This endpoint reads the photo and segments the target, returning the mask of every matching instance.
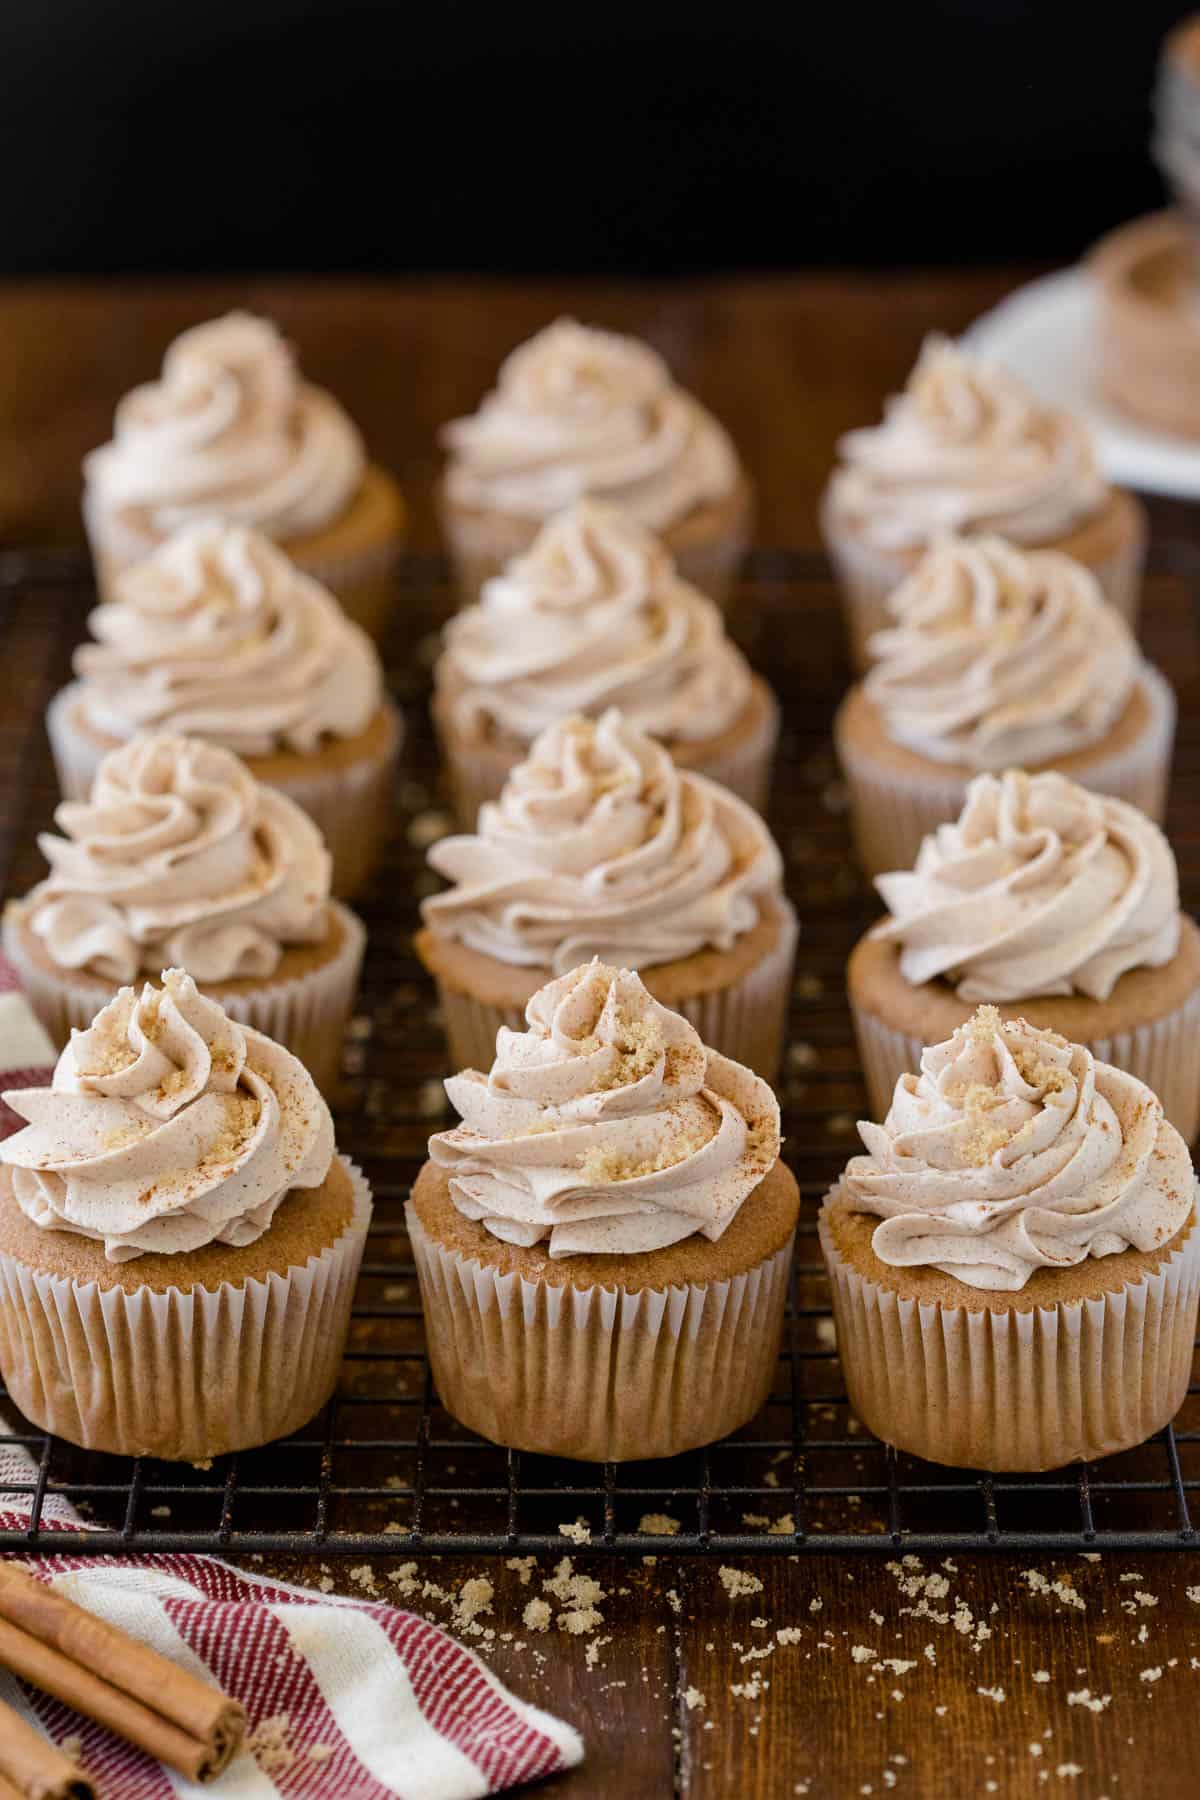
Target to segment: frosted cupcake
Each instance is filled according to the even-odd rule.
[[[764,809],[780,716],[774,696],[726,635],[719,608],[678,575],[668,551],[652,534],[610,505],[587,500],[570,508],[541,530],[532,548],[484,585],[481,601],[450,621],[435,676],[434,716],[462,828],[472,829],[481,803],[496,797],[541,730],[572,713],[594,716],[616,705],[630,723],[665,742],[677,763],[719,781],[753,806]]]
[[[1176,710],[1173,692],[1160,674],[1142,659],[1131,633],[1083,566],[1055,552],[1024,552],[996,538],[948,539],[933,548],[888,602],[894,623],[871,642],[876,661],[864,682],[850,690],[834,721],[835,744],[849,790],[856,847],[868,875],[913,866],[924,836],[959,814],[972,776],[1019,765],[1032,773],[1053,766],[1090,790],[1126,800],[1159,821],[1165,809]]]
[[[63,836],[43,834],[39,842],[51,873],[23,899],[11,902],[4,914],[3,944],[33,1006],[59,1047],[97,1015],[116,987],[171,965],[184,968],[229,1017],[285,1043],[324,1090],[336,1082],[344,1030],[356,988],[365,942],[364,928],[352,913],[330,898],[331,860],[315,825],[287,796],[259,784],[231,752],[198,740],[158,736],[135,740],[102,760],[89,801],[61,803],[55,816]]]
[[[291,350],[271,322],[236,312],[184,332],[167,350],[159,380],[133,390],[116,409],[113,440],[85,458],[84,516],[102,596],[107,597],[121,571],[146,559],[181,527],[214,515],[261,532],[277,542],[295,565],[333,591],[355,621],[377,636],[390,612],[405,524],[405,508],[397,484],[381,467],[368,463],[359,432],[331,395],[301,379]]]
[[[667,1456],[713,1441],[751,1419],[767,1398],[778,1351],[799,1199],[796,1183],[781,1162],[778,1104],[765,1081],[706,1048],[691,1024],[653,1000],[637,976],[592,962],[547,985],[528,1003],[526,1031],[500,1030],[488,1074],[470,1069],[445,1084],[463,1124],[434,1137],[407,1210],[435,1384],[443,1404],[468,1427],[505,1446],[595,1461]]]
[[[675,385],[664,361],[644,342],[560,319],[510,354],[500,369],[497,386],[472,417],[453,422],[441,434],[450,459],[438,494],[443,530],[464,603],[474,603],[485,581],[531,545],[544,522],[585,496],[612,500],[641,525],[661,537],[684,577],[718,602],[725,600],[751,533],[752,493],[726,432],[699,402]]]
[[[64,799],[86,801],[103,756],[139,734],[169,732],[209,740],[241,755],[255,779],[288,795],[316,822],[332,855],[334,891],[350,895],[364,884],[378,858],[390,823],[401,734],[401,717],[386,697],[378,655],[365,632],[348,620],[331,594],[300,571],[261,534],[212,519],[183,529],[147,561],[124,572],[88,621],[96,643],[82,645],[74,655],[75,681],[60,691],[48,708],[47,729]]]
[[[777,1069],[790,994],[796,937],[795,916],[783,893],[783,860],[760,817],[725,789],[675,765],[666,750],[611,711],[597,721],[573,717],[543,732],[509,780],[499,801],[481,808],[476,835],[443,838],[429,852],[429,862],[453,886],[424,902],[416,952],[436,979],[453,1063],[484,1067],[500,1027],[518,1028],[528,1002],[546,982],[591,956],[639,969],[654,999],[683,1014],[713,1047],[771,1079]]]
[[[882,425],[850,432],[839,443],[841,463],[828,484],[822,507],[822,528],[843,592],[852,662],[859,671],[869,663],[868,639],[887,623],[886,597],[911,571],[929,545],[946,533],[999,535],[1026,549],[1054,549],[1088,568],[1109,600],[1131,625],[1136,625],[1147,530],[1144,508],[1135,497],[1104,482],[1088,428],[1074,416],[1043,406],[1014,378],[979,361],[944,338],[933,336],[927,340],[904,393],[888,402]]]
[[[123,988],[62,1053],[49,1088],[15,1090],[3,1097],[28,1126],[0,1144],[0,1366],[10,1398],[34,1425],[86,1448],[196,1462],[294,1432],[325,1404],[336,1382],[371,1206],[368,1185],[354,1167],[336,1155],[329,1111],[302,1064],[273,1041],[233,1021],[180,970],[167,970],[160,988]]]
[[[1092,794],[1062,775],[1012,772],[971,782],[962,816],[925,839],[913,870],[881,875],[875,883],[891,915],[859,941],[848,962],[847,980],[873,1117],[884,1114],[899,1076],[917,1068],[923,1045],[949,1037],[982,1001],[1017,1011],[1035,1027],[1051,1028],[1148,1084],[1157,1093],[1169,1121],[1189,1143],[1200,1125],[1200,930],[1180,911],[1175,857],[1161,831],[1137,809],[1117,799]]]
[[[953,1465],[1032,1471],[1113,1453],[1136,1445],[1170,1421],[1188,1390],[1200,1284],[1200,1247],[1191,1156],[1149,1087],[1060,1036],[984,1007],[947,1041],[923,1052],[920,1075],[902,1076],[884,1124],[859,1124],[867,1154],[853,1159],[823,1206],[818,1228],[832,1283],[839,1345],[851,1406],[876,1436],[913,1454]]]

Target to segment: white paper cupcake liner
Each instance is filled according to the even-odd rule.
[[[729,987],[682,1000],[672,995],[669,1005],[693,1025],[706,1046],[752,1069],[770,1084],[778,1073],[789,1006],[798,932],[795,910],[782,898],[777,901],[781,913],[779,936],[766,955]],[[497,1033],[503,1025],[517,1032],[525,1030],[524,1005],[504,1008],[455,989],[438,978],[439,999],[453,1068],[489,1069],[494,1059]],[[655,995],[655,968],[640,971],[651,996]]]
[[[860,675],[872,665],[867,643],[876,632],[893,623],[886,603],[892,591],[912,572],[912,561],[879,551],[856,534],[843,529],[833,518],[827,503],[821,509],[821,527],[826,549],[841,592],[850,664]],[[1086,564],[1108,599],[1136,632],[1139,618],[1145,546],[1145,535],[1131,536],[1109,556]]]
[[[1081,1040],[1098,1060],[1124,1070],[1146,1084],[1161,1099],[1166,1117],[1189,1145],[1200,1130],[1200,988],[1188,995],[1180,1006],[1164,1016],[1116,1034]],[[918,1072],[924,1045],[919,1038],[891,1027],[852,998],[850,1004],[869,1101],[871,1120],[882,1121],[890,1106],[896,1083],[902,1074]],[[1021,1016],[1019,1001],[1001,1007],[1006,1016]],[[969,1019],[974,1008],[962,1003],[962,1024]]]
[[[394,817],[399,758],[403,739],[403,721],[398,709],[385,702],[389,726],[387,739],[380,753],[340,767],[315,766],[312,775],[299,775],[270,783],[300,806],[320,829],[333,861],[332,891],[341,898],[352,898],[365,887],[386,847]]]
[[[359,918],[338,902],[330,904],[342,932],[337,954],[293,979],[271,983],[266,977],[260,990],[234,991],[219,983],[200,983],[201,991],[218,1001],[228,1016],[285,1045],[302,1062],[323,1092],[329,1093],[337,1083],[345,1028],[355,997],[367,935]],[[5,914],[2,937],[4,952],[16,970],[21,987],[58,1048],[65,1046],[73,1028],[85,1030],[113,996],[114,984],[99,977],[49,970],[31,955],[19,904]],[[137,980],[157,980],[158,971]]]
[[[948,1306],[903,1298],[859,1274],[836,1250],[823,1208],[818,1225],[831,1280],[839,1350],[851,1407],[873,1435],[911,1454],[951,1466],[1034,1472],[1107,1455],[1139,1444],[1173,1418],[1188,1389],[1200,1287],[1200,1228],[1194,1218],[1187,1238],[1153,1274],[1096,1299],[1022,1311]]]
[[[398,574],[404,549],[398,536],[356,553],[337,556],[300,554],[292,557],[295,565],[333,593],[347,615],[377,641],[383,638],[398,598]]]
[[[399,757],[403,739],[403,720],[398,710],[385,701],[388,729],[381,752],[339,767],[315,755],[311,774],[300,774],[268,784],[293,799],[320,827],[333,860],[333,891],[342,898],[351,898],[366,884],[384,847],[391,828]],[[86,801],[106,750],[78,728],[73,717],[82,689],[73,682],[56,693],[46,710],[46,729],[62,795],[65,800]],[[248,765],[254,774],[254,759]]]
[[[959,818],[970,778],[930,761],[917,774],[863,754],[835,724],[836,749],[849,792],[853,832],[859,860],[867,876],[914,867],[922,840],[939,825]],[[1164,817],[1176,715],[1175,694],[1163,676],[1150,665],[1142,665],[1141,685],[1151,715],[1137,739],[1123,748],[1106,753],[1100,748],[1088,760],[1070,764],[1070,775],[1084,788],[1128,801],[1160,823]]]
[[[665,1457],[714,1441],[754,1417],[767,1399],[778,1352],[794,1238],[755,1267],[729,1280],[630,1293],[616,1286],[577,1288],[502,1274],[439,1244],[428,1235],[410,1203],[405,1213],[419,1280],[433,1377],[442,1404],[462,1423],[491,1441],[519,1449],[595,1462]]]
[[[372,1204],[369,1186],[359,1170],[343,1158],[354,1187],[353,1220],[333,1245],[282,1275],[211,1288],[124,1291],[37,1272],[0,1251],[0,1365],[12,1401],[33,1424],[84,1448],[194,1462],[264,1443],[296,1431],[322,1407],[336,1384]]]

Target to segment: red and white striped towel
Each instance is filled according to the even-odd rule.
[[[30,1573],[199,1675],[208,1676],[247,1708],[251,1748],[238,1756],[215,1786],[201,1789],[59,1704],[0,1671],[0,1695],[58,1742],[72,1738],[102,1800],[174,1800],[203,1794],[234,1800],[470,1800],[547,1776],[581,1761],[583,1745],[574,1729],[507,1692],[476,1656],[435,1625],[384,1604],[326,1596],[242,1572],[215,1558],[195,1555],[88,1556],[72,1553],[70,1535],[87,1528],[62,1497],[50,1495],[42,1511],[43,1525],[63,1533],[60,1551],[23,1560]],[[0,1089],[45,1083],[52,1050],[0,960]],[[32,1500],[10,1485],[30,1485],[37,1471],[23,1447],[0,1440],[0,1529],[23,1529]],[[13,1115],[0,1137],[21,1123]]]

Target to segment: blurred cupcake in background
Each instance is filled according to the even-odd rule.
[[[1160,169],[1191,229],[1194,261],[1193,275],[1200,267],[1195,258],[1200,248],[1200,13],[1192,13],[1175,26],[1163,43],[1154,100],[1153,152]]]
[[[1132,626],[1137,622],[1147,530],[1144,508],[1134,495],[1110,486],[1102,476],[1088,427],[1072,415],[1043,406],[1013,377],[980,361],[942,336],[928,338],[903,393],[887,402],[883,424],[850,432],[839,441],[840,464],[829,481],[822,504],[822,529],[843,594],[852,664],[860,672],[870,663],[869,639],[887,624],[886,598],[907,577],[931,543],[946,534],[996,534],[1026,549],[1054,549],[1090,570],[1107,598]]]
[[[438,493],[442,526],[464,604],[474,603],[484,582],[530,546],[546,520],[585,496],[610,500],[663,540],[683,576],[720,603],[726,599],[752,531],[752,494],[727,433],[699,402],[676,386],[663,359],[639,340],[559,319],[509,355],[476,414],[448,425],[441,434],[450,458]]]
[[[675,765],[668,752],[612,711],[595,721],[576,716],[547,728],[509,778],[499,801],[481,808],[476,835],[443,838],[429,853],[430,865],[453,885],[425,901],[416,952],[437,982],[453,1063],[465,1067],[487,1067],[500,1027],[518,1028],[531,997],[551,979],[593,956],[640,971],[654,999],[687,1017],[708,1044],[771,1080],[778,1066],[790,995],[797,927],[784,892],[781,855],[759,815],[722,787]]]
[[[1195,1176],[1186,1145],[1145,1083],[1096,1059],[1089,1049],[985,1005],[947,1040],[923,1052],[919,1073],[901,1077],[884,1123],[860,1123],[866,1154],[853,1158],[822,1207],[818,1231],[831,1280],[838,1344],[851,1407],[873,1435],[907,1453],[952,1466],[1036,1472],[1138,1446],[1172,1419],[1189,1389],[1200,1282]]]
[[[865,680],[850,690],[834,721],[835,746],[849,790],[854,838],[862,867],[871,876],[913,866],[925,836],[960,813],[970,779],[983,771],[1058,769],[1089,789],[1128,801],[1157,821],[1163,818],[1177,711],[1173,691],[1159,672],[1145,662],[1128,627],[1085,567],[1056,552],[1025,552],[997,538],[948,539],[931,549],[887,603],[894,622],[872,640],[873,666]]]
[[[4,1099],[27,1125],[0,1144],[0,1365],[8,1396],[32,1424],[84,1448],[197,1463],[294,1433],[326,1403],[337,1381],[372,1204],[369,1186],[358,1169],[337,1154],[329,1109],[294,1053],[231,1018],[181,970],[163,970],[160,986],[123,987],[63,1051],[49,1087],[10,1090]]]
[[[434,717],[462,828],[472,829],[481,803],[498,796],[507,778],[543,728],[573,713],[596,717],[612,706],[619,707],[628,723],[666,743],[677,763],[720,782],[756,808],[764,810],[779,722],[779,708],[767,684],[752,673],[739,649],[727,637],[719,608],[681,577],[662,542],[610,504],[583,500],[543,527],[531,548],[484,584],[480,602],[450,620],[435,675]]]
[[[262,532],[280,545],[297,566],[333,591],[352,619],[377,636],[393,604],[396,569],[405,531],[405,509],[398,485],[384,469],[368,462],[359,432],[333,396],[301,379],[292,351],[271,321],[236,312],[181,333],[165,353],[160,379],[134,389],[116,408],[113,440],[85,458],[84,518],[103,598],[123,570],[145,559],[182,526],[215,515]]]
[[[39,842],[51,871],[25,898],[11,902],[4,914],[3,943],[32,1005],[60,1049],[74,1028],[86,1029],[117,988],[172,965],[185,969],[228,1016],[285,1044],[326,1091],[337,1081],[343,1032],[355,997],[366,932],[354,914],[330,898],[331,860],[314,823],[285,795],[259,784],[232,752],[197,740],[159,735],[131,742],[102,760],[89,801],[61,803],[55,817],[63,836],[44,833]]]
[[[778,1103],[764,1079],[707,1047],[689,1022],[654,1000],[636,974],[593,962],[569,971],[534,994],[515,1028],[501,1030],[481,1069],[468,1069],[445,1084],[462,1124],[434,1137],[405,1212],[420,1284],[433,1376],[440,1399],[463,1424],[504,1446],[593,1461],[662,1458],[714,1441],[752,1418],[767,1400],[778,1354],[799,1201],[797,1183],[782,1162]]]
[[[917,1070],[924,1045],[948,1039],[980,1002],[994,1003],[1088,1048],[1097,1059],[1138,1077],[1158,1094],[1169,1122],[1191,1143],[1200,1123],[1200,929],[1181,912],[1175,858],[1162,832],[1138,809],[1114,798],[1091,793],[1061,774],[1010,771],[973,780],[961,816],[925,838],[913,869],[882,874],[875,883],[891,915],[862,938],[850,956],[846,979],[873,1117],[883,1117],[900,1075]]]
[[[58,693],[47,712],[47,729],[64,799],[86,801],[103,756],[137,735],[167,731],[216,743],[242,756],[254,778],[289,795],[316,822],[332,857],[334,892],[352,894],[365,883],[383,846],[391,816],[402,729],[400,715],[385,694],[382,670],[372,642],[319,583],[300,572],[266,537],[244,527],[210,519],[184,528],[149,559],[124,571],[88,622],[96,642],[80,646],[73,659],[77,679]]]

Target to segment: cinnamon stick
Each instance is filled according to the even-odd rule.
[[[11,1707],[0,1701],[0,1800],[94,1800],[94,1787],[75,1762],[34,1728]]]
[[[243,1708],[217,1689],[8,1563],[0,1563],[0,1664],[191,1778],[202,1783],[219,1775],[239,1749],[247,1727]]]

